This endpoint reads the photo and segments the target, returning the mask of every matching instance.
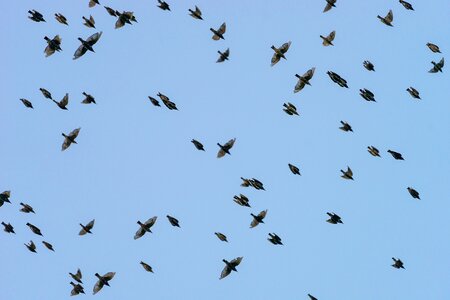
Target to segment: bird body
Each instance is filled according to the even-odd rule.
[[[31,108],[33,109],[33,105],[32,104],[29,100],[22,98],[19,100],[26,106],[24,107]]]

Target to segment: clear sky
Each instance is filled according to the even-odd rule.
[[[448,65],[443,73],[431,74],[427,71],[450,51],[448,19],[449,0],[411,1],[416,11],[408,11],[395,0],[338,0],[334,9],[322,14],[326,1],[170,1],[171,12],[159,10],[156,1],[99,1],[115,9],[133,11],[139,22],[114,30],[115,19],[101,6],[88,8],[88,1],[23,1],[1,1],[2,16],[0,134],[1,190],[11,190],[11,203],[0,207],[0,221],[11,222],[17,235],[0,232],[0,298],[9,300],[68,299],[71,290],[69,273],[81,267],[86,294],[76,297],[104,299],[307,299],[307,292],[321,299],[410,299],[447,299],[450,293],[449,244],[450,92]],[[104,31],[94,50],[75,61],[71,59],[79,44],[78,37],[86,38],[98,31]],[[92,297],[96,272],[103,274],[110,271],[117,272],[110,285]],[[153,106],[147,98],[161,92],[177,104],[178,111]],[[46,58],[44,36],[52,37],[61,35],[63,51]],[[223,261],[244,256],[238,271],[219,281]],[[278,46],[292,40],[286,59],[271,67],[272,45]],[[312,67],[316,68],[311,84],[295,95],[296,73],[301,75]],[[136,241],[133,237],[141,222],[158,215],[153,232]],[[78,143],[61,153],[62,135],[81,126]],[[39,88],[47,88],[58,101],[69,92],[68,111],[63,111],[39,92]],[[39,227],[57,252],[48,251],[26,225],[27,221]],[[267,191],[241,187],[240,176],[261,179]],[[268,208],[265,224],[249,230],[251,215]],[[231,154],[217,160],[218,145],[236,137]],[[210,27],[217,28],[225,21],[227,25],[225,40],[212,41]],[[338,87],[326,74],[330,69],[348,80],[349,89]],[[85,223],[96,220],[92,235],[78,236],[79,223]],[[47,23],[36,23],[26,18],[29,8],[42,12]],[[295,103],[301,116],[289,116],[281,110],[283,102]],[[251,208],[239,207],[232,199],[241,192],[250,199]],[[319,36],[336,30],[334,46],[324,47]],[[360,87],[373,91],[377,102],[367,102],[358,95]],[[393,28],[382,24],[376,16],[385,16],[391,8],[394,14]],[[268,232],[277,232],[285,245],[276,247],[267,241]],[[341,215],[344,224],[333,225],[326,222],[328,211]],[[192,19],[187,12],[196,5],[202,10],[204,21]],[[83,90],[94,96],[98,105],[81,105]],[[218,52],[230,47],[230,61],[217,64]],[[339,170],[351,166],[355,181],[341,179]],[[95,17],[97,30],[82,26],[82,16]],[[31,204],[37,214],[19,212],[19,201]],[[406,270],[393,269],[391,256],[403,259]],[[66,16],[70,26],[61,25],[52,17],[56,11]],[[354,133],[339,131],[340,119],[351,123]],[[405,90],[411,86],[419,90],[422,100],[414,100]],[[425,46],[428,41],[439,45],[443,54],[434,54]],[[366,148],[372,144],[380,150],[381,158],[371,157]],[[172,227],[166,218],[167,213],[179,219],[181,228]],[[197,151],[190,141],[194,138],[204,143],[206,152]],[[23,244],[32,240],[37,244],[37,255],[28,251]],[[407,190],[408,185],[419,191],[422,200],[412,199]],[[386,150],[391,149],[403,154],[405,161],[396,161]],[[368,58],[375,66],[376,72],[368,72],[361,63]],[[216,239],[215,231],[227,234],[229,244]],[[26,98],[34,104],[34,111],[23,106],[19,99]],[[150,263],[155,273],[146,273],[139,261]],[[288,163],[298,166],[302,176],[291,174]]]

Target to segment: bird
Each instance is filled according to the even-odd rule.
[[[254,178],[253,177],[250,181],[251,186],[258,190],[265,190],[265,189],[262,182]]]
[[[32,15],[30,16],[28,16],[28,18],[36,22],[46,22],[42,14],[39,12],[35,10],[29,10],[28,13]]]
[[[311,80],[314,75],[315,69],[315,67],[314,67],[310,69],[302,76],[295,74],[295,78],[296,76],[298,79],[298,81],[294,89],[294,93],[296,93],[302,90],[305,86],[306,85],[311,85],[309,81]]]
[[[193,11],[192,9],[188,9],[189,13],[190,11],[190,16],[191,16],[196,19],[203,20],[202,15],[202,13],[200,9],[196,6],[195,5],[195,10]]]
[[[271,242],[272,244],[277,245],[283,245],[281,238],[276,234],[274,233],[269,233],[269,238],[267,240]]]
[[[81,129],[82,128],[76,128],[67,135],[63,133],[62,134],[63,137],[65,138],[61,149],[63,151],[67,149],[72,143],[77,144],[77,143],[75,140],[77,137]]]
[[[216,30],[212,28],[210,28],[210,32],[211,30],[214,34],[213,33],[212,39],[218,41],[216,40],[224,39],[224,37],[223,35],[226,31],[226,24],[225,22],[219,27],[220,28]]]
[[[237,271],[236,267],[240,264],[243,258],[244,257],[238,257],[228,262],[227,260],[223,259],[222,261],[226,264],[223,270],[222,271],[219,279],[222,279],[229,275],[231,272],[232,271],[238,272]]]
[[[71,296],[75,296],[81,294],[79,293],[84,294],[85,294],[84,289],[81,284],[76,284],[71,281],[70,283],[73,287],[71,291]]]
[[[43,243],[45,247],[54,252],[55,251],[52,244],[49,243],[45,241],[42,241],[42,243]]]
[[[158,6],[160,9],[165,10],[171,11],[168,3],[164,1],[158,0],[159,5]]]
[[[160,106],[160,104],[158,100],[150,96],[148,96],[149,99],[151,103],[155,106],[161,107]]]
[[[55,14],[55,19],[60,23],[65,25],[69,25],[68,24],[67,20],[65,16],[59,13],[55,13],[54,16]]]
[[[394,158],[394,159],[399,160],[404,160],[404,157],[403,159],[402,154],[391,150],[387,150],[387,152],[391,154]]]
[[[366,89],[359,89],[361,97],[363,97],[365,100],[370,102],[371,101],[376,102],[374,95],[370,90]]]
[[[9,200],[11,193],[10,191],[5,191],[1,193],[0,194],[0,208],[5,202],[7,203],[11,203],[11,201]]]
[[[340,170],[343,175],[340,176],[345,179],[354,180],[353,177],[353,173],[351,169],[347,165],[347,169],[346,171]]]
[[[115,29],[121,28],[122,27],[126,24],[128,24],[132,25],[131,21],[132,22],[137,22],[133,12],[129,11],[125,11],[121,13],[119,11],[115,11],[115,14],[118,18],[115,24]]]
[[[95,28],[95,21],[91,14],[89,18],[89,19],[83,16],[82,17],[83,21],[84,19],[84,23],[83,23],[86,27],[91,28]]]
[[[408,187],[407,188],[407,189],[411,196],[416,199],[420,200],[419,192],[417,192],[414,188]]]
[[[154,273],[152,267],[148,264],[142,261],[140,263],[147,272],[149,272]]]
[[[4,227],[4,231],[8,233],[12,233],[15,234],[14,228],[10,223],[6,224],[6,223],[2,221],[1,223]]]
[[[414,12],[413,6],[408,2],[403,0],[399,0],[399,3],[403,5],[405,9],[409,10],[413,10]]]
[[[97,273],[95,273],[95,275],[98,279],[93,289],[93,293],[94,295],[102,289],[104,285],[109,286],[109,281],[113,279],[115,275],[115,272],[109,272],[102,276],[101,276]]]
[[[157,216],[154,216],[146,221],[145,223],[140,222],[142,221],[137,221],[137,225],[138,223],[140,226],[140,227],[136,232],[134,238],[135,240],[140,238],[147,232],[148,232],[152,233],[151,228],[155,223],[157,219]]]
[[[44,96],[44,97],[48,99],[53,100],[52,97],[51,93],[47,90],[45,88],[41,88],[39,89]]]
[[[337,7],[335,6],[336,0],[326,0],[327,3],[323,11],[324,13],[328,11],[333,7]]]
[[[433,73],[442,72],[442,69],[444,65],[444,58],[443,58],[437,63],[436,64],[433,60],[431,63],[433,64],[433,68],[429,70],[429,73]]]
[[[46,36],[43,38],[47,41],[47,45],[45,49],[44,50],[45,56],[47,57],[55,53],[55,51],[62,51],[61,47],[60,46],[62,39],[58,36],[60,35],[56,35],[53,39],[51,39]]]
[[[51,100],[56,104],[57,104],[58,107],[63,110],[67,110],[67,109],[66,105],[67,107],[69,100],[69,96],[67,92],[65,95],[59,102],[53,99]]]
[[[33,108],[33,107],[32,103],[28,100],[24,98],[21,98],[20,100],[25,106],[25,107],[34,109]]]
[[[291,41],[288,41],[278,48],[277,48],[273,45],[272,44],[271,49],[275,52],[272,57],[271,62],[271,66],[273,66],[279,62],[281,58],[282,58],[286,60],[286,58],[284,54],[289,50],[291,43]]]
[[[251,215],[253,218],[253,219],[250,225],[250,228],[253,228],[257,226],[258,224],[263,223],[264,223],[263,219],[265,218],[267,213],[267,209],[263,211],[261,211],[258,215],[254,215],[252,212]]]
[[[366,60],[363,62],[363,66],[369,71],[375,71],[374,66],[370,61]]]
[[[172,226],[177,227],[179,227],[180,229],[179,221],[175,218],[169,215],[165,216],[167,217]]]
[[[224,62],[226,60],[230,60],[228,59],[230,52],[229,48],[227,48],[223,53],[219,51],[216,52],[218,52],[220,56],[217,60],[216,62],[219,63]]]
[[[421,99],[419,93],[419,91],[412,87],[410,87],[405,90],[408,91],[411,96],[416,99]]]
[[[81,281],[82,277],[82,273],[80,269],[78,268],[76,273],[74,274],[69,272],[69,274],[73,279],[79,283],[83,284],[82,279]]]
[[[318,300],[318,299],[310,294],[307,294],[310,299],[311,300]]]
[[[233,196],[233,201],[241,206],[250,207],[252,207],[249,204],[249,198],[242,194],[241,193],[238,197],[237,195]]]
[[[85,99],[80,102],[84,104],[88,104],[92,103],[96,104],[95,98],[91,95],[86,93],[87,92],[82,92],[82,93],[85,97]]]
[[[398,269],[403,268],[401,269],[405,269],[403,265],[403,262],[399,259],[395,259],[397,258],[392,257],[392,259],[394,262],[394,264],[392,264],[393,267]]]
[[[340,122],[342,125],[342,126],[338,128],[346,132],[353,132],[352,128],[350,124],[346,122],[341,120]]]
[[[79,235],[85,235],[87,233],[93,234],[92,233],[91,231],[94,226],[95,220],[95,218],[85,225],[81,224],[82,223],[78,224],[83,228],[79,231]]]
[[[441,53],[440,48],[439,50],[439,46],[437,46],[437,45],[430,42],[429,42],[425,45],[434,53]]]
[[[220,240],[226,242],[228,242],[227,237],[223,234],[219,232],[215,232],[215,234],[218,238]]]
[[[28,249],[30,251],[36,253],[36,246],[32,240],[31,240],[29,244],[24,244]]]
[[[92,52],[95,52],[93,48],[93,45],[97,43],[100,38],[102,34],[102,32],[97,32],[89,37],[85,40],[81,39],[83,38],[78,38],[78,39],[81,43],[81,44],[77,49],[74,54],[73,60],[77,59],[85,54],[88,50]]]
[[[204,151],[205,151],[204,147],[202,143],[194,139],[192,139],[191,142],[193,143],[197,150]]]
[[[104,6],[104,7],[110,16],[117,17],[118,15],[117,16],[116,10],[113,9],[107,6]]]
[[[289,168],[293,174],[297,175],[301,175],[298,167],[289,163],[288,164]]]
[[[344,79],[339,75],[338,74],[331,71],[327,71],[327,73],[332,81],[336,83],[340,86],[343,87],[348,88],[347,81]]]
[[[21,202],[20,201],[20,205],[23,207],[19,210],[22,212],[27,213],[35,213],[35,212],[31,206],[27,204],[25,204]]]
[[[217,158],[221,158],[222,157],[226,154],[232,155],[231,154],[229,151],[233,146],[236,140],[236,138],[232,138],[234,139],[230,139],[227,143],[226,142],[223,146],[219,143],[216,144],[220,147],[220,150],[218,151]]]
[[[393,14],[392,10],[389,10],[389,11],[385,17],[380,17],[382,16],[377,15],[377,18],[380,19],[381,22],[388,26],[393,27],[392,23],[393,19]]]
[[[160,98],[165,106],[170,110],[178,110],[175,103],[171,101],[170,100],[167,96],[158,92],[157,96],[160,97]]]
[[[89,0],[88,6],[91,8],[95,6],[96,4],[100,5],[99,1],[97,0]]]
[[[334,213],[327,212],[327,214],[330,218],[327,220],[325,220],[329,223],[334,224],[339,224],[337,223],[343,224],[343,223],[340,216],[339,216],[333,212]]]
[[[320,34],[320,38],[322,38],[323,42],[323,46],[334,46],[334,44],[332,43],[335,38],[336,31],[332,31],[329,35],[325,37],[321,35]]]
[[[289,102],[285,103],[283,105],[283,111],[285,112],[289,115],[299,115],[297,111],[297,110],[296,106]]]
[[[247,178],[240,177],[242,181],[241,186],[243,187],[247,187],[252,186],[251,181],[251,179],[247,179]]]
[[[379,151],[376,147],[372,146],[368,146],[367,149],[368,147],[368,152],[373,156],[380,157]]]
[[[26,224],[34,234],[38,235],[43,236],[40,229],[34,225],[30,223],[26,223]]]

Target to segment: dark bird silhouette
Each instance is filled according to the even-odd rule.
[[[86,93],[87,92],[82,92],[82,93],[85,97],[85,98],[81,103],[85,104],[89,104],[93,103],[96,104],[95,98],[91,95]]]
[[[91,14],[89,18],[89,19],[83,16],[82,17],[83,21],[84,19],[84,23],[83,23],[86,27],[91,28],[95,28],[95,21]]]
[[[93,234],[92,233],[91,231],[94,226],[95,220],[94,218],[93,220],[88,223],[89,224],[84,225],[80,223],[79,225],[83,228],[79,231],[79,235],[85,235],[87,233]]]
[[[180,229],[179,220],[169,215],[165,216],[167,217],[172,226],[177,227],[179,227]]]
[[[129,11],[125,11],[122,13],[118,12],[120,11],[115,11],[115,13],[118,18],[115,24],[115,29],[121,28],[122,27],[126,24],[128,24],[132,25],[131,21],[132,22],[137,22],[133,12]]]
[[[165,106],[170,110],[178,110],[175,103],[171,101],[170,100],[167,96],[158,92],[157,96],[160,97],[160,98]]]
[[[262,182],[254,178],[253,177],[250,181],[252,187],[253,186],[255,189],[260,190],[265,190],[265,189]]]
[[[9,199],[11,194],[11,192],[9,191],[5,191],[0,194],[0,208],[5,202],[7,203],[11,203]]]
[[[289,115],[299,115],[297,111],[297,110],[296,106],[289,102],[285,103],[283,105],[283,111],[285,112]]]
[[[138,223],[140,226],[140,227],[136,232],[134,238],[135,240],[140,238],[147,232],[148,232],[152,233],[151,228],[155,223],[157,219],[157,216],[155,216],[149,219],[144,223],[137,221],[137,225]]]
[[[393,14],[392,10],[389,10],[389,11],[385,17],[382,17],[378,15],[377,18],[380,19],[381,22],[388,26],[393,27],[392,23],[393,19]]]
[[[232,155],[231,154],[229,151],[233,146],[236,140],[236,138],[234,138],[230,140],[222,146],[220,143],[217,143],[217,144],[220,148],[219,152],[218,150],[217,158],[221,158],[222,157],[226,154]]]
[[[392,264],[393,267],[398,269],[403,268],[401,269],[405,269],[403,265],[403,262],[399,259],[395,259],[397,258],[392,257],[392,259],[394,262],[394,264]]]
[[[28,249],[28,250],[32,252],[37,253],[36,250],[36,246],[33,241],[29,241],[31,242],[28,244],[24,244]]]
[[[55,19],[60,23],[66,25],[68,25],[68,22],[65,16],[59,13],[55,13],[54,16],[55,14]]]
[[[297,175],[301,175],[298,167],[289,163],[288,164],[289,168],[293,174]]]
[[[8,233],[12,233],[15,234],[14,228],[10,223],[6,224],[5,222],[1,222],[1,223],[4,227],[4,231]]]
[[[366,60],[363,62],[363,66],[369,71],[375,71],[374,66],[370,61]]]
[[[339,86],[343,87],[348,88],[347,81],[344,79],[339,75],[338,74],[331,71],[328,71],[327,73],[332,81],[338,84]]]
[[[429,73],[433,73],[442,72],[442,68],[444,67],[444,58],[443,58],[438,62],[440,63],[435,63],[434,61],[430,62],[433,64],[433,68],[429,70]]]
[[[98,0],[89,0],[89,2],[88,6],[91,8],[98,4],[99,6],[100,4]]]
[[[238,204],[242,206],[248,207],[252,207],[249,204],[249,200],[245,195],[241,194],[238,197],[237,195],[233,196],[234,200],[233,201]]]
[[[302,90],[305,86],[306,85],[311,85],[309,81],[311,80],[313,76],[315,71],[315,67],[314,67],[310,69],[302,76],[295,74],[295,78],[296,76],[298,79],[298,81],[294,89],[294,93],[296,93]]]
[[[53,100],[51,93],[47,90],[43,88],[41,88],[39,89],[44,96],[44,97],[48,99]]]
[[[140,263],[144,269],[148,272],[154,273],[152,267],[148,264],[142,261]]]
[[[426,44],[429,49],[434,53],[441,53],[440,49],[438,48],[440,47],[435,44],[429,42]]]
[[[195,10],[193,11],[192,9],[188,9],[189,13],[190,11],[190,16],[191,16],[196,19],[203,20],[202,15],[202,13],[200,9],[196,6],[195,5]]]
[[[58,36],[60,35],[56,35],[53,39],[49,39],[46,35],[44,38],[46,40],[47,44],[46,48],[44,50],[45,56],[47,57],[55,53],[55,51],[62,51],[61,47],[60,47],[62,39]]]
[[[205,151],[204,147],[202,143],[194,139],[192,139],[191,142],[193,143],[197,150],[204,151]]]
[[[371,101],[376,102],[373,92],[369,91],[371,90],[365,89],[359,89],[361,97],[363,97],[365,100],[370,102]]]
[[[81,284],[76,284],[72,282],[69,283],[73,286],[73,287],[71,291],[71,296],[75,296],[81,294],[79,293],[84,294],[85,294],[84,289]]]
[[[42,242],[46,248],[54,252],[55,251],[52,244],[49,243],[45,241],[42,241]]]
[[[165,10],[171,11],[168,3],[164,1],[160,0],[158,0],[159,5],[158,6],[160,9]]]
[[[69,96],[67,92],[64,97],[58,102],[58,101],[52,99],[52,101],[56,104],[57,104],[58,107],[63,110],[67,110],[67,109],[66,105],[67,107],[69,100]]]
[[[222,261],[226,264],[223,270],[222,271],[219,279],[222,279],[229,275],[231,272],[232,271],[238,272],[237,271],[236,267],[240,264],[243,258],[244,257],[238,257],[228,262],[227,260],[223,259]]]
[[[75,140],[77,137],[79,133],[81,128],[76,128],[78,129],[75,129],[67,135],[63,133],[62,132],[62,136],[65,138],[63,143],[62,146],[62,151],[66,150],[72,143],[77,144],[77,143]]]
[[[25,204],[21,202],[20,201],[20,205],[23,207],[19,210],[22,212],[27,213],[35,213],[35,212],[31,206],[27,204]]]
[[[82,274],[80,269],[78,268],[76,273],[74,274],[73,274],[69,272],[69,274],[73,279],[79,283],[83,284],[82,279],[81,281],[82,277]]]
[[[34,234],[41,236],[42,236],[41,230],[37,227],[34,225],[30,223],[26,223],[26,224]]]
[[[277,245],[283,245],[281,238],[276,234],[274,233],[269,233],[269,235],[268,242],[269,240],[272,244]]]
[[[220,240],[226,242],[228,242],[227,237],[223,234],[219,232],[215,232],[215,234],[219,239]]]
[[[156,106],[160,107],[160,104],[158,100],[150,96],[148,96],[149,99],[154,106]]]
[[[250,228],[253,228],[257,226],[258,224],[263,223],[264,223],[263,219],[266,217],[267,211],[268,210],[263,210],[265,211],[261,211],[258,215],[254,215],[252,212],[251,215],[253,218],[253,219],[250,225]]]
[[[353,132],[351,125],[346,122],[341,120],[340,122],[342,125],[342,126],[338,128],[346,132]]]
[[[330,218],[327,220],[325,220],[329,223],[334,224],[339,224],[337,223],[343,224],[343,223],[340,216],[339,216],[333,212],[334,213],[327,212],[327,214]]]
[[[75,52],[74,55],[73,60],[77,59],[85,54],[88,50],[92,52],[95,52],[93,48],[93,45],[97,43],[100,38],[102,34],[102,32],[98,32],[94,34],[87,38],[87,40],[83,40],[82,38],[78,38],[78,39],[81,43],[81,44]]]
[[[46,22],[42,14],[39,12],[35,10],[30,10],[27,12],[31,15],[27,17],[36,22]]]
[[[405,90],[408,91],[411,96],[416,99],[421,99],[419,93],[419,91],[412,87],[410,87]]]
[[[116,10],[113,9],[107,6],[104,6],[104,7],[110,16],[117,17],[118,15],[117,16]]]
[[[332,7],[337,7],[335,6],[336,0],[326,0],[327,3],[323,11],[324,13],[330,10],[331,10]]]
[[[24,106],[28,108],[32,108],[33,110],[33,106],[32,103],[28,100],[24,98],[21,98],[20,100],[24,105]]]
[[[210,32],[211,31],[214,33],[212,37],[213,40],[217,40],[224,39],[224,37],[223,35],[226,31],[226,24],[225,22],[219,27],[220,28],[216,30],[212,28],[210,28]]]
[[[311,300],[318,300],[318,299],[310,294],[307,294],[310,299]]]
[[[413,6],[408,2],[403,0],[399,0],[399,4],[400,2],[404,7],[404,8],[408,10],[413,10],[414,12]]]
[[[419,192],[413,188],[409,187],[407,189],[411,196],[416,199],[420,200]]]
[[[353,173],[351,169],[350,170],[350,166],[349,168],[348,166],[346,171],[340,170],[343,175],[340,176],[345,179],[354,180],[353,177]]]
[[[368,146],[367,149],[368,147],[368,152],[373,156],[380,157],[379,151],[376,147],[372,146]]]
[[[324,37],[325,36],[320,35],[320,37],[323,41],[323,46],[334,46],[334,44],[332,43],[335,38],[336,31],[332,31],[328,36]]]
[[[387,152],[391,154],[396,160],[404,160],[404,157],[403,159],[402,154],[391,150],[387,150]]]
[[[279,62],[281,58],[285,59],[286,61],[285,53],[289,50],[291,43],[291,41],[287,41],[289,42],[284,43],[281,47],[277,48],[273,45],[272,44],[271,49],[275,52],[272,57],[271,62],[271,66],[273,66]]]
[[[106,285],[106,286],[110,286],[109,283],[109,281],[113,279],[115,275],[115,272],[109,272],[102,276],[101,276],[97,273],[95,273],[95,275],[98,279],[93,289],[93,293],[94,295],[98,292]]]
[[[219,63],[220,63],[226,60],[230,60],[228,59],[230,52],[229,48],[224,52],[223,53],[219,51],[218,52],[220,56],[216,62]]]

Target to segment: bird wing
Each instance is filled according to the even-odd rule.
[[[310,69],[303,75],[303,77],[306,81],[310,80],[313,76],[315,71],[315,67],[314,67]]]
[[[86,41],[89,45],[93,46],[100,38],[102,34],[102,32],[98,32],[94,34],[89,37]]]
[[[78,269],[75,275],[77,276],[75,277],[79,277],[77,278],[82,279],[82,274],[80,269],[78,267]]]
[[[327,2],[327,4],[324,9],[323,12],[325,12],[329,11],[332,7],[332,5],[331,4]]]
[[[195,13],[199,16],[203,15],[202,14],[201,10],[196,6],[195,7]]]
[[[95,218],[94,220],[90,221],[85,227],[90,230],[91,229],[93,228],[95,222]]]
[[[119,17],[116,22],[115,25],[115,29],[117,29],[123,27],[125,24],[122,19],[122,18]]]
[[[68,105],[69,99],[68,93],[67,92],[60,102],[60,105],[64,106]]]
[[[353,173],[350,167],[348,167],[347,170],[347,172],[345,172],[349,175],[347,176],[353,176]]]
[[[386,15],[385,20],[386,22],[391,23],[393,20],[393,14],[392,10],[389,10],[388,14]]]
[[[261,217],[259,218],[264,219],[267,213],[267,210],[263,210],[265,211],[261,211],[258,215],[258,217]]]
[[[252,228],[256,227],[259,223],[254,217],[250,225],[250,228]]]
[[[102,276],[106,281],[108,281],[114,278],[114,277],[116,273],[114,272],[110,272],[106,273],[106,274]]]
[[[444,66],[444,58],[442,58],[438,64],[441,68]]]
[[[48,44],[44,50],[45,55],[46,54],[45,56],[47,57],[55,53],[55,48],[54,50],[51,46],[50,48],[50,44],[49,46]]]
[[[291,44],[291,41],[289,41],[285,43],[279,48],[279,51],[283,53],[283,54],[287,52]]]
[[[224,278],[230,274],[232,270],[226,265],[222,271],[219,279],[223,279]]]
[[[223,34],[226,32],[226,23],[224,22],[217,31],[218,33]]]
[[[333,31],[327,36],[327,40],[330,42],[332,42],[334,40],[336,32],[334,31]]]
[[[230,265],[231,264],[236,267],[237,266],[240,264],[243,258],[244,257],[238,257],[230,261]]]
[[[229,140],[223,147],[229,150],[230,149],[232,148],[235,142],[236,138],[232,138],[234,139]]]
[[[274,53],[271,60],[271,66],[273,66],[280,61],[280,56],[276,53]]]
[[[140,227],[136,232],[134,238],[135,240],[140,238],[145,234],[145,230]]]
[[[77,49],[74,54],[73,60],[74,58],[74,60],[84,55],[87,51],[87,50],[82,43]]]
[[[145,224],[147,228],[151,228],[155,223],[157,219],[157,216],[155,216],[147,220],[144,224]]]
[[[65,139],[62,145],[62,151],[66,150],[71,144],[72,142],[70,139],[66,138]],[[81,236],[81,232],[80,230],[80,234]]]
[[[104,285],[102,281],[100,280],[98,280],[95,285],[93,289],[93,293],[94,295],[102,289]]]

